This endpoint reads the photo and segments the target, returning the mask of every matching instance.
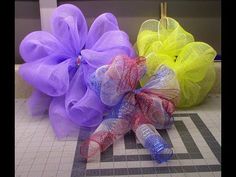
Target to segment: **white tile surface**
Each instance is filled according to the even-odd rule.
[[[47,177],[51,176],[55,177],[57,175],[57,171],[61,169],[62,174],[68,174],[68,170],[71,174],[71,169],[73,164],[73,160],[77,141],[58,141],[55,136],[50,125],[47,117],[37,118],[32,118],[27,112],[26,104],[26,100],[22,99],[16,99],[15,104],[16,104],[15,111],[15,147],[16,171],[15,176],[21,176],[36,177],[40,176]]]
[[[55,136],[49,122],[48,118],[44,116],[36,118],[32,118],[27,112],[26,103],[26,99],[16,99],[15,102],[15,168],[15,177],[35,177],[39,176],[46,177],[70,177],[77,143],[76,138],[72,139],[58,140]],[[198,147],[205,159],[173,159],[167,162],[168,163],[158,164],[153,161],[148,161],[110,162],[100,162],[100,155],[97,160],[87,164],[87,169],[112,168],[131,168],[176,166],[187,165],[204,165],[219,164],[216,158],[209,148],[207,144],[194,124],[190,119],[178,117],[176,120],[182,120]],[[201,105],[190,109],[181,110],[177,110],[176,113],[198,113],[201,118],[220,145],[221,143],[221,122],[220,95],[210,95],[208,99]],[[187,177],[220,177],[222,172],[196,172],[194,173],[180,173],[158,174],[132,175],[127,176],[137,176],[148,177],[155,176],[176,177],[184,176]],[[125,149],[124,142],[122,138],[113,144],[113,151],[114,155],[129,155],[150,154],[146,149]],[[167,131],[174,147],[174,153],[186,153],[187,151],[174,125],[170,130]]]

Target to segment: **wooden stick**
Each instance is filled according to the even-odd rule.
[[[165,19],[166,16],[167,18],[167,2],[163,2],[165,3],[161,3],[161,18],[164,18],[162,20],[164,20],[164,23],[163,25],[166,29],[167,27],[167,19]]]
[[[164,12],[163,4],[161,1],[161,17],[162,19],[164,15],[163,12],[164,14],[163,10]]]
[[[164,2],[164,17],[167,17],[167,2]]]

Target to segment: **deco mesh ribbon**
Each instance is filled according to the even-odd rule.
[[[143,56],[147,59],[146,63],[147,67],[147,71],[141,82],[142,87],[156,71],[158,67],[162,64],[164,64],[174,70],[177,76],[180,86],[180,100],[176,107],[188,107],[196,105],[202,102],[212,87],[214,83],[215,79],[215,70],[213,61],[216,55],[216,51],[212,47],[205,43],[201,42],[194,42],[194,38],[191,34],[187,32],[180,26],[178,22],[171,18],[167,17],[163,17],[159,21],[152,19],[145,21],[141,26],[138,34],[137,39],[136,45],[139,56]]]
[[[87,23],[82,12],[75,6],[69,4],[65,4],[57,7],[52,16],[51,22],[52,32],[40,31],[36,31],[29,34],[24,38],[20,45],[20,53],[25,62],[20,68],[20,74],[29,84],[33,86],[35,90],[29,100],[29,106],[30,110],[33,115],[41,115],[48,110],[50,120],[57,137],[64,137],[76,133],[82,127],[97,127],[103,118],[103,112],[107,109],[98,96],[88,86],[88,78],[97,68],[111,62],[112,58],[118,54],[122,54],[134,57],[135,53],[126,33],[120,30],[116,18],[110,13],[105,13],[97,17],[88,31]]]
[[[145,124],[144,123],[140,125],[135,129],[135,133],[137,138],[144,147],[149,150],[150,153],[154,160],[155,160],[160,163],[168,161],[172,156],[173,155],[173,151],[170,145],[162,138],[153,125],[149,123]]]
[[[153,158],[160,163],[169,160],[173,153],[171,148],[155,129],[168,129],[173,123],[173,113],[176,105],[180,107],[186,107],[198,104],[202,101],[213,85],[215,74],[213,62],[216,52],[207,44],[200,42],[194,42],[193,36],[187,32],[173,19],[166,17],[159,21],[153,20],[145,21],[141,27],[137,39],[137,49],[140,57],[135,58],[135,53],[126,33],[120,30],[116,18],[110,13],[104,13],[96,18],[89,30],[83,14],[77,7],[69,4],[64,4],[55,9],[51,21],[52,32],[36,31],[29,34],[22,41],[20,47],[20,53],[25,62],[20,68],[20,75],[35,89],[28,102],[30,110],[32,115],[41,115],[48,112],[50,120],[56,136],[60,138],[80,133],[80,138],[85,140],[80,148],[81,155],[88,158],[99,152],[106,150],[114,141],[125,135],[128,131],[133,130],[141,144],[150,151]],[[137,86],[141,79],[141,87]],[[87,138],[90,132],[94,133]]]
[[[143,87],[136,89],[139,81],[142,78],[146,71],[145,59],[141,57],[134,60],[129,58],[130,57],[120,55],[115,57],[113,61],[110,65],[105,65],[97,69],[96,72],[91,75],[90,80],[90,86],[97,94],[101,99],[104,104],[111,107],[111,109],[106,115],[104,119],[92,135],[81,145],[80,149],[81,155],[87,158],[91,157],[98,152],[101,152],[108,148],[114,141],[122,136],[131,129],[135,132],[142,125],[150,124],[155,126],[155,128],[160,129],[169,128],[173,122],[172,114],[175,108],[175,104],[178,102],[179,86],[175,74],[172,70],[162,64],[157,71]],[[153,149],[148,144],[143,146],[151,148],[151,153]],[[150,141],[151,136],[148,136]],[[157,148],[155,144],[155,149]]]

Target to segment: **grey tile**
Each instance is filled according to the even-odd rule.
[[[221,154],[221,148],[216,146],[217,147],[214,147],[212,148],[214,152],[215,156],[217,154]]]
[[[193,119],[195,119],[195,122],[203,122],[198,118],[200,117],[196,114],[198,113],[189,113],[189,116]]]
[[[73,165],[73,167],[71,168],[76,169],[85,169],[86,167],[86,163],[82,162],[74,162]]]
[[[204,134],[205,138],[206,136],[208,140],[214,140],[214,139],[211,135],[210,131],[208,130],[207,126],[206,126],[199,122],[199,126],[197,127],[202,128],[201,132],[203,136]]]
[[[156,169],[153,167],[145,167],[141,168],[141,173],[144,174],[155,174],[156,173]]]
[[[219,143],[217,142],[215,138],[207,127],[201,119],[198,114],[191,114],[190,117],[191,119],[194,123],[198,129],[205,140],[212,151],[213,153],[216,157],[221,164],[221,147]]]
[[[81,137],[78,137],[78,139],[77,143],[75,152],[74,159],[73,163],[71,176],[74,176],[72,175],[76,176],[76,173],[80,173],[80,176],[84,176],[85,175],[84,172],[86,168],[86,166],[87,160],[80,155],[80,147],[81,141],[79,139]]]
[[[114,157],[112,156],[101,156],[101,162],[113,162],[114,161]]]
[[[209,165],[197,165],[199,166],[195,166],[198,172],[204,172],[211,171],[209,167],[207,166]]]
[[[135,174],[141,174],[141,169],[139,168],[128,168],[128,172],[130,175]]]
[[[210,165],[207,167],[209,167],[211,171],[221,171],[221,165]]]
[[[214,154],[217,159],[219,162],[220,164],[221,162],[221,153],[215,152]]]
[[[85,170],[83,171],[76,170],[72,170],[71,175],[71,177],[81,177],[85,176]]]
[[[178,153],[176,154],[175,152],[172,157],[173,160],[175,160],[179,158],[177,157]]]
[[[176,153],[177,159],[190,159],[190,155],[187,153],[178,153],[177,155]]]
[[[125,149],[136,149],[137,148],[135,135],[133,131],[129,131],[124,137]]]
[[[113,144],[109,146],[106,150],[101,153],[103,156],[113,156]]]
[[[110,176],[114,175],[114,169],[100,169],[100,176],[104,176],[109,175]]]
[[[137,149],[137,147],[136,140],[135,142],[131,142],[125,143],[125,149]]]
[[[173,173],[194,172],[221,171],[221,165],[213,165],[207,166],[202,165],[196,166],[188,166],[156,167],[132,168],[105,169],[101,169],[100,172],[96,169],[91,170],[87,170],[85,175],[86,159],[82,159],[81,157],[78,159],[75,158],[73,168],[71,175],[79,176],[110,176],[117,175],[140,174],[145,174],[168,173]],[[199,159],[203,158],[198,148],[185,125],[182,121],[175,121],[175,125],[176,123],[178,128],[177,130],[180,134],[181,138],[183,141],[189,154],[185,153],[178,153],[173,155],[172,159]],[[202,120],[198,120],[199,116],[195,114],[178,114],[174,116],[184,117],[193,116],[191,119],[196,119],[194,123],[199,129],[203,129],[201,133],[203,137],[217,158],[221,160],[221,147],[216,144],[217,143],[219,144],[215,139],[212,134],[210,134],[208,129],[205,125]],[[101,154],[101,162],[108,162],[129,161],[153,161],[152,157],[149,155],[132,155],[122,156],[124,155],[117,156],[113,156],[113,147],[109,147],[108,149]],[[142,144],[136,144],[135,136],[133,132],[130,132],[125,135],[125,148],[130,149],[143,148]],[[171,145],[171,139],[168,140],[168,133],[164,131],[160,131],[161,136]],[[79,157],[77,153],[75,157]]]
[[[128,155],[126,156],[127,160],[128,161],[139,161],[139,156],[137,155]]]
[[[202,154],[196,153],[193,153],[189,154],[190,158],[193,159],[203,159],[203,158]]]
[[[152,160],[152,159],[151,155],[139,155],[140,162],[141,161],[143,161]]]
[[[100,174],[100,170],[98,169],[88,169],[90,170],[86,170],[86,176],[99,176]]]
[[[114,169],[114,175],[128,175],[128,169],[126,168],[116,168],[118,169]]]
[[[196,172],[197,171],[195,167],[196,166],[182,166],[184,172]]]
[[[171,166],[170,168],[169,166],[170,173],[182,173],[183,172],[183,168],[180,166]]]
[[[170,173],[169,167],[156,167],[157,174],[158,173]]]
[[[165,138],[166,142],[171,146],[169,147],[173,147],[173,145],[168,134],[166,129],[159,129],[157,130],[161,136],[161,138],[162,136],[164,140]]]
[[[126,156],[124,155],[118,155],[120,156],[117,155],[115,156],[113,156],[113,161],[116,162],[122,161],[126,161]]]
[[[201,154],[198,148],[190,146],[186,149],[188,149],[189,153],[194,154],[194,153],[197,154],[195,153]]]
[[[199,153],[200,155],[200,152],[197,146],[192,137],[187,129],[188,128],[184,125],[183,121],[175,121],[174,123],[178,132],[179,132],[179,134],[189,154],[190,153]]]
[[[108,147],[105,151],[101,153],[101,162],[113,162],[113,145],[112,145]]]
[[[217,141],[214,137],[210,136],[205,138],[208,139],[206,140],[213,143],[217,143]]]
[[[212,141],[206,140],[208,144],[208,146],[209,146],[213,148],[217,148],[218,147],[214,145],[218,142],[215,140]],[[220,149],[220,148],[219,147],[219,149]]]
[[[187,142],[190,142],[193,140],[191,136],[190,138],[188,134],[186,131],[183,135],[182,133],[182,138],[183,136],[186,142],[187,145]],[[189,143],[189,144],[193,146],[191,143]]]
[[[143,145],[141,144],[137,144],[136,147],[138,149],[144,149]]]
[[[176,117],[189,117],[191,115],[188,113],[174,113],[173,116]]]

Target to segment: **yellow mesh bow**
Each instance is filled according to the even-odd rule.
[[[163,17],[159,21],[152,19],[145,21],[141,26],[137,38],[136,46],[138,55],[146,58],[147,71],[146,73],[140,82],[142,87],[146,83],[158,68],[161,64],[165,64],[175,71],[180,85],[180,99],[176,107],[188,107],[196,105],[202,102],[214,84],[215,78],[214,59],[216,55],[216,51],[212,47],[205,43],[201,42],[194,42],[194,37],[183,29],[176,20],[168,17]]]

